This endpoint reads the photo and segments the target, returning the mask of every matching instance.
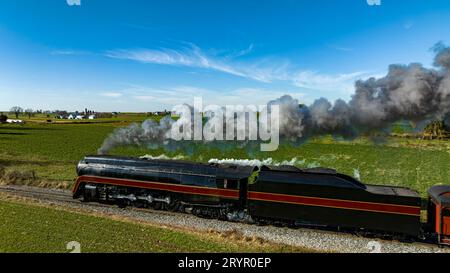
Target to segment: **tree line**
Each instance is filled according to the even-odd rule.
[[[10,109],[10,113],[14,114],[16,118],[17,119],[18,119],[20,115],[24,114],[30,118],[33,116],[34,116],[35,113],[33,109],[25,109],[25,111],[22,107],[18,106],[15,106]]]

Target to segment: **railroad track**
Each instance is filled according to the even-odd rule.
[[[71,191],[65,190],[50,189],[34,187],[26,186],[22,186],[9,185],[5,186],[0,186],[0,192],[22,197],[30,198],[39,200],[66,203],[73,204],[81,206],[88,208],[118,208],[114,205],[87,202],[82,202],[78,199],[73,199]],[[122,209],[127,210],[139,212],[150,213],[155,213],[163,215],[178,215],[174,212],[165,211],[161,210],[155,210],[147,208],[145,209],[133,207],[128,207]]]
[[[76,201],[71,198],[70,192],[66,192],[60,191],[62,192],[52,191],[47,191],[43,189],[31,187],[13,186],[0,186],[0,192],[12,194],[21,196],[25,197],[29,197],[47,200],[51,200],[67,202],[72,202]]]

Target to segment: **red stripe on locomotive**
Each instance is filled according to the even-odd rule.
[[[81,183],[85,182],[86,183],[107,184],[119,186],[127,186],[131,187],[151,189],[156,190],[161,190],[180,193],[191,194],[197,194],[202,195],[215,196],[224,198],[239,199],[239,191],[237,190],[222,189],[183,185],[154,182],[148,181],[128,180],[114,178],[110,178],[90,176],[80,176],[77,180],[72,193],[76,193]]]
[[[272,202],[288,203],[311,206],[319,206],[342,209],[361,210],[379,212],[383,213],[402,214],[420,216],[421,207],[416,207],[397,205],[391,204],[373,203],[345,200],[331,199],[311,197],[276,194],[256,192],[249,192],[249,199],[252,200]]]

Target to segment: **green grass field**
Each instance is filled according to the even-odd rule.
[[[343,173],[353,175],[357,169],[361,176],[362,181],[366,183],[405,186],[413,188],[424,195],[429,187],[436,184],[450,184],[450,141],[387,138],[382,144],[376,144],[364,137],[351,142],[343,141],[336,141],[328,137],[318,139],[315,139],[298,147],[282,146],[277,151],[268,153],[254,152],[250,156],[242,149],[227,150],[209,149],[202,145],[195,146],[188,158],[193,160],[205,162],[212,158],[234,158],[238,159],[255,158],[261,159],[272,158],[278,161],[290,160],[297,157],[297,165],[301,167],[313,167],[318,166],[334,168]],[[76,176],[75,169],[76,164],[84,155],[95,154],[105,138],[117,127],[124,126],[125,121],[115,123],[63,124],[51,124],[29,123],[25,125],[0,125],[0,165],[6,169],[6,173],[17,172],[34,172],[37,180],[52,183],[66,182],[65,186],[70,186]],[[120,147],[112,151],[112,154],[138,156],[147,154],[158,155],[165,154],[172,157],[181,153],[177,151],[167,152],[161,149],[153,150],[136,147]]]
[[[62,125],[44,124],[34,124],[30,123],[25,125],[0,125],[0,165],[4,166],[8,169],[23,171],[35,171],[40,178],[51,181],[70,181],[74,179],[75,173],[76,162],[81,159],[84,155],[95,153],[105,137],[114,129],[113,125],[109,124],[66,124]]]
[[[129,222],[114,220],[108,218],[71,212],[59,209],[43,207],[30,204],[23,204],[7,201],[0,201],[0,218],[3,222],[0,226],[0,253],[68,253],[67,244],[73,241],[80,243],[82,252],[199,252],[306,252],[306,250],[282,245],[272,244],[251,239],[240,238],[236,239],[221,237],[217,235],[203,235],[191,232],[179,231],[167,228],[159,228],[147,225]]]

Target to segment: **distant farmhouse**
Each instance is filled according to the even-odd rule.
[[[55,117],[58,119],[78,120],[88,119],[91,120],[97,119],[97,115],[98,116],[95,112],[91,110],[85,109],[85,111],[83,112],[79,112],[77,111],[72,113],[68,113],[64,111],[59,111]]]
[[[67,119],[72,120],[81,120],[85,118],[85,116],[78,113],[73,113],[69,114],[69,115]]]
[[[169,111],[165,110],[164,111],[160,111],[150,112],[149,111],[148,116],[165,116],[173,114]]]

